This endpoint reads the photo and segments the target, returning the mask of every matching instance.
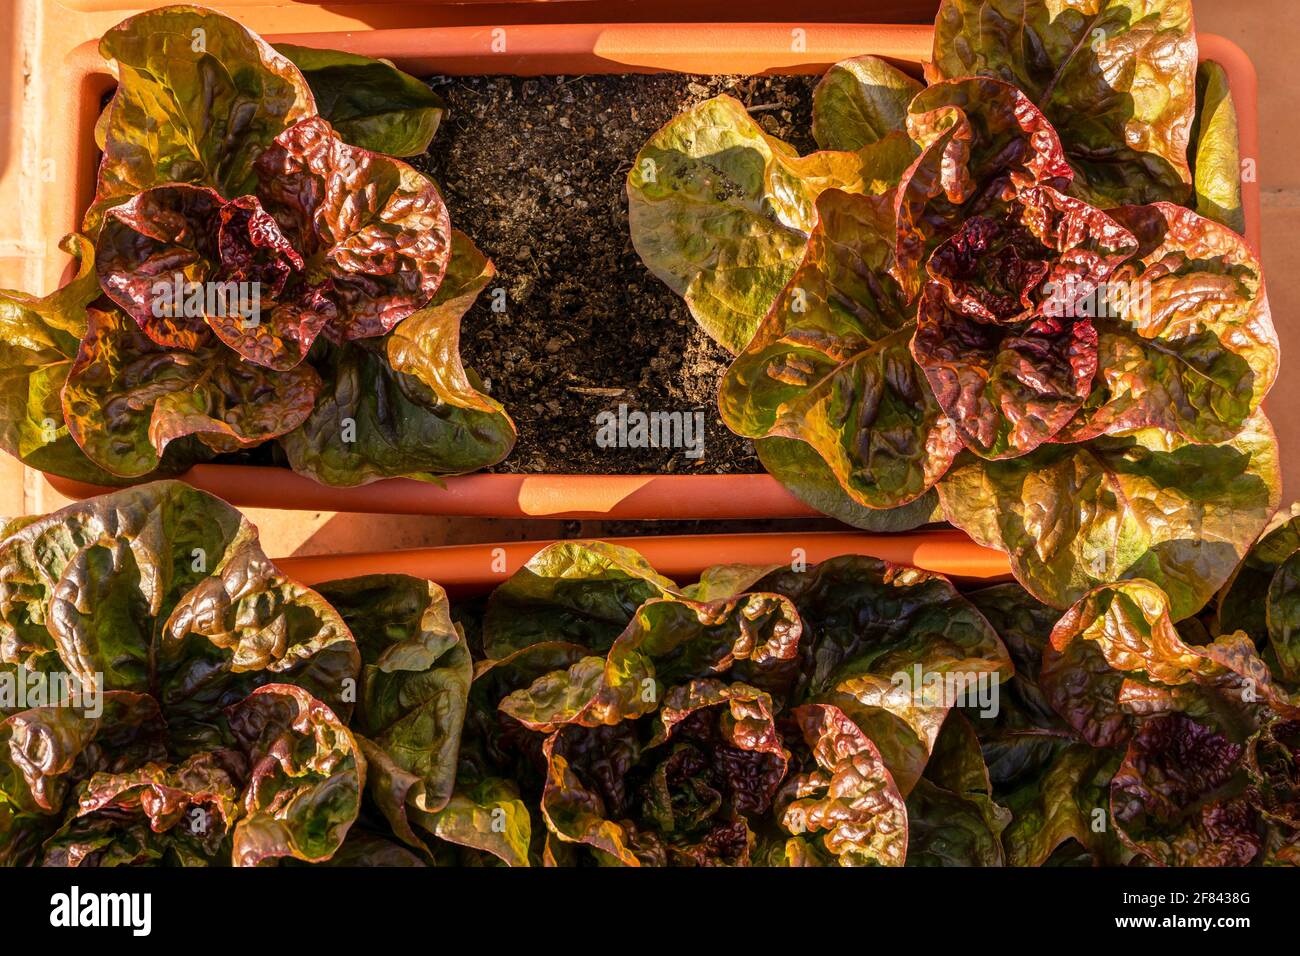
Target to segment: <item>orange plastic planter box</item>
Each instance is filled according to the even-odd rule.
[[[811,565],[842,555],[860,554],[945,574],[958,583],[972,585],[1011,578],[1006,555],[978,545],[961,532],[942,530],[892,535],[840,532],[658,536],[602,539],[636,549],[660,573],[681,584],[693,583],[704,569],[715,564],[788,565],[797,557]],[[381,573],[406,574],[431,580],[443,586],[453,596],[479,596],[498,586],[552,540],[450,546],[382,552],[279,558],[275,562],[287,575],[309,586],[340,578]]]
[[[719,74],[820,73],[840,59],[869,52],[917,69],[930,55],[933,30],[928,26],[841,24],[600,23],[596,24],[521,23],[511,26],[453,26],[371,29],[359,32],[269,33],[269,39],[388,58],[412,74],[577,74],[675,71]],[[286,469],[212,464],[198,466],[180,477],[241,507],[510,518],[705,519],[810,517],[819,514],[766,475],[559,475],[478,474],[446,478],[442,485],[407,479],[390,479],[350,488],[326,487]],[[75,229],[92,196],[98,155],[92,132],[101,102],[114,83],[93,39],[79,45],[47,82],[61,83],[68,97],[66,126],[53,128],[52,150],[65,150],[74,184],[45,203],[49,231],[57,236]],[[1255,72],[1242,49],[1218,36],[1201,35],[1201,57],[1221,63],[1227,71],[1238,112],[1243,156],[1258,156]],[[222,6],[257,30],[285,24],[285,9],[246,1]],[[1258,182],[1243,184],[1248,239],[1258,251],[1260,222]],[[102,488],[47,475],[57,491],[78,499],[103,492]],[[331,17],[327,10],[304,4],[297,17],[308,22]],[[79,0],[92,8],[105,9],[100,0]],[[550,4],[526,4],[534,12]]]

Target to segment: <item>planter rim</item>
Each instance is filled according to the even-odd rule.
[[[518,74],[659,72],[760,73],[820,73],[840,58],[870,52],[916,68],[928,58],[934,29],[930,25],[774,22],[770,23],[541,23],[269,34],[268,40],[328,47],[388,58],[419,76],[434,73]],[[397,477],[349,488],[321,485],[286,468],[206,464],[192,469],[179,477],[238,506],[296,510],[514,518],[701,519],[814,517],[820,515],[767,474],[640,475],[480,474],[446,477],[440,485]],[[97,157],[92,130],[102,97],[114,81],[93,39],[73,49],[50,79],[77,93],[70,123],[55,128],[51,151],[65,150],[76,188],[57,194],[51,219],[64,225],[59,234],[75,229],[93,191]],[[1239,118],[1242,156],[1258,155],[1257,80],[1252,62],[1239,46],[1214,34],[1197,34],[1201,57],[1219,62],[1227,71]],[[1242,183],[1249,243],[1259,252],[1259,182]],[[85,498],[110,489],[46,474],[49,484],[68,497]],[[506,30],[506,51],[492,53],[498,30]],[[792,51],[792,31],[801,30],[802,47]]]
[[[692,583],[706,567],[721,564],[788,565],[797,556],[811,565],[842,555],[859,554],[943,574],[965,584],[988,583],[1012,579],[1006,554],[974,543],[962,532],[944,529],[887,535],[858,532],[814,532],[607,537],[592,539],[627,546],[641,553],[655,570],[680,584]],[[470,596],[485,593],[503,582],[542,549],[558,539],[458,545],[378,552],[289,557],[273,560],[284,573],[309,587],[340,578],[372,574],[407,574],[436,582],[453,595]]]

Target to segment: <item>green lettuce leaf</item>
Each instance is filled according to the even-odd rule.
[[[1119,765],[1119,753],[1075,743],[1060,746],[1041,776],[1027,781],[1006,796],[1005,802],[1013,817],[1003,837],[1009,866],[1042,866],[1067,842],[1073,840],[1085,848],[1097,863],[1113,864],[1125,861],[1109,814],[1109,784]]]
[[[437,584],[401,575],[371,575],[326,583],[319,588],[321,595],[340,613],[355,638],[362,662],[357,712],[352,723],[369,758],[370,747],[381,750],[411,783],[398,806],[428,812],[440,810],[451,800],[472,673],[471,658],[462,631],[452,622],[446,595]],[[373,789],[381,776],[374,773],[368,782]]]
[[[864,55],[840,61],[828,70],[814,90],[812,133],[819,147],[828,150],[855,151],[904,131],[908,103],[923,88],[922,84],[879,57]]]
[[[1061,612],[1040,602],[1016,583],[1005,583],[966,593],[967,597],[991,624],[1008,649],[1015,671],[1011,679],[1000,684],[997,714],[990,718],[973,717],[991,780],[1002,790],[1018,786],[1025,780],[1035,778],[1053,758],[1063,739],[1071,736],[1068,726],[1055,712],[1040,684],[1042,657]]]
[[[87,326],[87,308],[101,293],[94,267],[94,246],[84,237],[76,233],[65,236],[59,247],[78,260],[77,273],[71,281],[47,296],[39,297],[13,290],[0,290],[0,448],[32,467],[90,483],[111,485],[121,483],[121,478],[93,464],[76,444],[65,423],[61,394]]]
[[[420,477],[473,471],[505,459],[515,442],[515,426],[500,404],[481,392],[476,379],[462,365],[459,353],[459,322],[496,270],[463,233],[451,230],[451,258],[445,276],[429,303],[403,320],[374,347],[365,342],[327,348],[319,359],[312,359],[328,383],[308,420],[280,440],[293,467],[328,484],[354,485],[386,477]]]
[[[529,847],[532,837],[532,821],[530,811],[520,796],[517,786],[511,781],[499,778],[486,778],[475,785],[456,789],[444,807],[429,815],[417,814],[418,822],[441,840],[491,853],[509,866],[530,866]]]
[[[754,444],[760,460],[766,470],[798,499],[820,512],[852,526],[869,531],[886,532],[908,531],[927,524],[943,520],[937,491],[933,488],[911,502],[896,508],[877,509],[861,506],[843,489],[830,468],[811,446],[801,440],[776,437],[757,439]]]
[[[1277,513],[1237,567],[1217,598],[1216,613],[1218,620],[1230,623],[1233,628],[1245,631],[1258,647],[1265,648],[1271,638],[1268,619],[1269,591],[1278,570],[1285,561],[1300,548],[1300,504],[1293,504]]]
[[[331,123],[346,142],[373,151],[401,157],[420,155],[427,150],[443,116],[445,105],[440,97],[421,81],[397,69],[390,62],[336,50],[322,50],[279,42],[274,49],[286,57],[298,68],[309,85],[320,114]]]
[[[594,541],[558,542],[541,550],[489,596],[483,622],[483,648],[489,658],[504,658],[517,651],[545,640],[579,644],[597,653],[607,652],[645,601],[678,593],[674,582],[658,574],[640,554],[631,548]]]
[[[312,359],[325,381],[315,407],[303,424],[278,439],[293,470],[330,486],[354,486],[393,476],[434,480],[437,476],[472,472],[502,461],[513,447],[516,435],[513,423],[501,410],[487,412],[446,404],[421,378],[396,371],[380,349],[356,341],[338,348],[327,346],[319,360]]]
[[[1195,208],[1200,215],[1218,222],[1239,233],[1245,232],[1245,218],[1242,204],[1241,167],[1237,115],[1225,69],[1214,61],[1205,61],[1199,64],[1197,72],[1197,107],[1196,120],[1190,137],[1194,148],[1192,167],[1194,172]]]
[[[958,712],[952,712],[944,723],[924,775],[907,797],[909,839],[907,866],[963,865],[1000,866],[1005,863],[1001,834],[1011,820],[1011,813],[994,800],[991,780],[973,726]]]
[[[709,335],[733,353],[743,349],[794,269],[816,219],[815,200],[828,187],[873,195],[889,190],[910,161],[910,152],[895,138],[868,145],[862,152],[820,151],[801,158],[791,146],[766,134],[737,99],[723,95],[694,106],[671,120],[640,150],[628,175],[629,223],[634,246],[649,270],[685,299],[692,314]]]

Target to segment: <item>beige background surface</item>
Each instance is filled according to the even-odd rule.
[[[1300,46],[1300,5],[1293,0],[1194,0],[1199,29],[1224,35],[1242,46],[1253,59],[1259,75],[1261,154],[1257,159],[1262,189],[1262,249],[1270,300],[1284,355],[1283,371],[1266,405],[1281,442],[1285,481],[1283,504],[1300,499],[1300,415],[1290,414],[1300,403],[1300,161],[1300,125],[1295,118],[1295,97],[1300,91],[1294,63]],[[561,529],[558,521],[498,522],[403,516],[339,515],[327,512],[278,512],[249,509],[249,516],[261,528],[265,548],[273,555],[379,550],[440,544],[555,536]],[[44,0],[0,0],[0,179],[0,227],[5,216],[21,215],[27,204],[17,171],[32,158],[23,156],[24,140],[16,134],[33,102],[33,84],[39,82],[33,54],[42,41],[34,12]],[[0,454],[0,515],[48,512],[66,502],[41,477]],[[0,229],[0,287],[31,288],[32,253],[9,227]],[[41,117],[42,122],[58,122],[58,117]]]

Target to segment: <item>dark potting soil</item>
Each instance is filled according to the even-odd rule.
[[[518,445],[496,471],[580,473],[701,473],[762,471],[751,442],[730,432],[716,414],[716,389],[730,357],[695,324],[682,300],[647,270],[630,244],[624,180],[638,151],[653,133],[684,108],[725,91],[743,101],[766,130],[806,152],[816,148],[811,139],[811,93],[818,77],[730,77],[666,74],[567,77],[436,77],[428,81],[447,101],[448,111],[428,153],[414,162],[441,185],[454,224],[494,261],[499,274],[462,321],[462,355],[492,396],[503,403],[518,427]],[[690,458],[682,448],[601,448],[596,441],[598,415],[622,404],[630,411],[703,413],[705,436],[702,457]],[[492,311],[492,289],[506,289],[506,311]]]

